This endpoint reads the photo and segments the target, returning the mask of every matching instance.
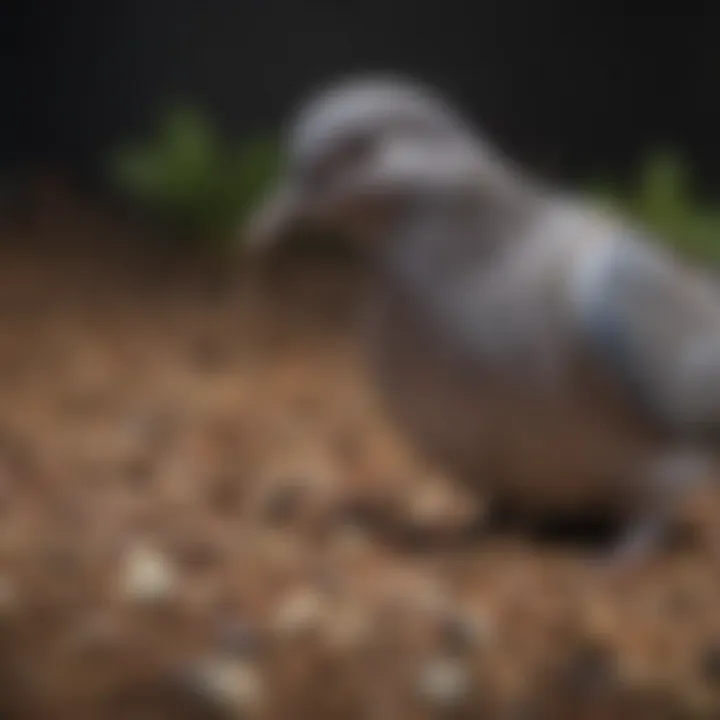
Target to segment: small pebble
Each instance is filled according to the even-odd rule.
[[[421,669],[418,680],[418,692],[427,702],[435,707],[445,709],[459,707],[467,698],[471,689],[471,679],[468,671],[464,664],[457,660],[450,658],[436,658],[427,662]]]
[[[409,511],[412,521],[421,527],[447,523],[449,516],[453,515],[456,508],[453,506],[452,499],[448,491],[437,483],[426,483],[417,490],[409,504]]]
[[[223,658],[216,658],[203,662],[192,675],[192,682],[200,694],[214,705],[231,713],[236,717],[245,717],[254,716],[262,707],[265,696],[265,684],[262,675],[255,665],[249,662]]]
[[[325,610],[322,597],[316,591],[309,589],[303,589],[292,593],[282,602],[276,612],[272,625],[276,634],[283,637],[299,635],[314,629],[320,624]]]
[[[159,551],[149,546],[140,545],[129,550],[124,560],[124,566],[121,579],[123,592],[128,599],[134,602],[145,603],[161,602],[170,598],[176,589],[177,579],[173,568],[167,558]]]

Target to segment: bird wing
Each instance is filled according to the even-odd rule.
[[[572,307],[580,336],[595,358],[661,423],[678,431],[687,432],[720,427],[720,290],[708,276],[683,265],[659,246],[643,237],[620,233],[613,241],[599,244],[581,255],[572,272]]]

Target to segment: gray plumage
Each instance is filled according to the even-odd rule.
[[[637,230],[573,198],[547,189],[520,172],[430,89],[398,78],[361,78],[329,88],[304,106],[289,131],[286,176],[283,188],[257,216],[249,242],[267,243],[293,222],[327,223],[345,232],[370,259],[374,269],[370,291],[368,349],[381,393],[389,410],[423,454],[457,476],[532,507],[572,508],[603,503],[625,506],[637,516],[623,549],[636,553],[654,548],[667,524],[677,495],[700,477],[720,415],[720,295],[707,276],[684,265]]]

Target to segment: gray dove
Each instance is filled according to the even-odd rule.
[[[711,439],[720,422],[720,294],[708,276],[677,258],[641,230],[565,192],[551,189],[520,170],[432,88],[397,76],[354,77],[326,88],[302,106],[289,127],[282,180],[253,217],[247,238],[249,248],[267,248],[300,226],[335,230],[369,261],[367,349],[382,400],[419,452],[453,476],[476,485],[491,498],[508,500],[533,512],[612,508],[621,510],[627,525],[613,550],[617,558],[645,558],[659,549],[673,523],[678,502],[693,485],[708,478],[714,459]]]

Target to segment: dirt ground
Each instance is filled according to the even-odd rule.
[[[548,543],[522,533],[483,533],[483,501],[423,466],[386,424],[360,364],[353,324],[360,275],[334,260],[311,256],[282,258],[261,274],[230,264],[135,253],[133,232],[97,213],[51,202],[21,222],[8,223],[0,235],[0,718],[126,719],[257,718],[619,718],[720,718],[720,539],[714,521],[720,507],[717,493],[694,500],[685,513],[692,539],[628,577],[600,573],[585,542]]]

